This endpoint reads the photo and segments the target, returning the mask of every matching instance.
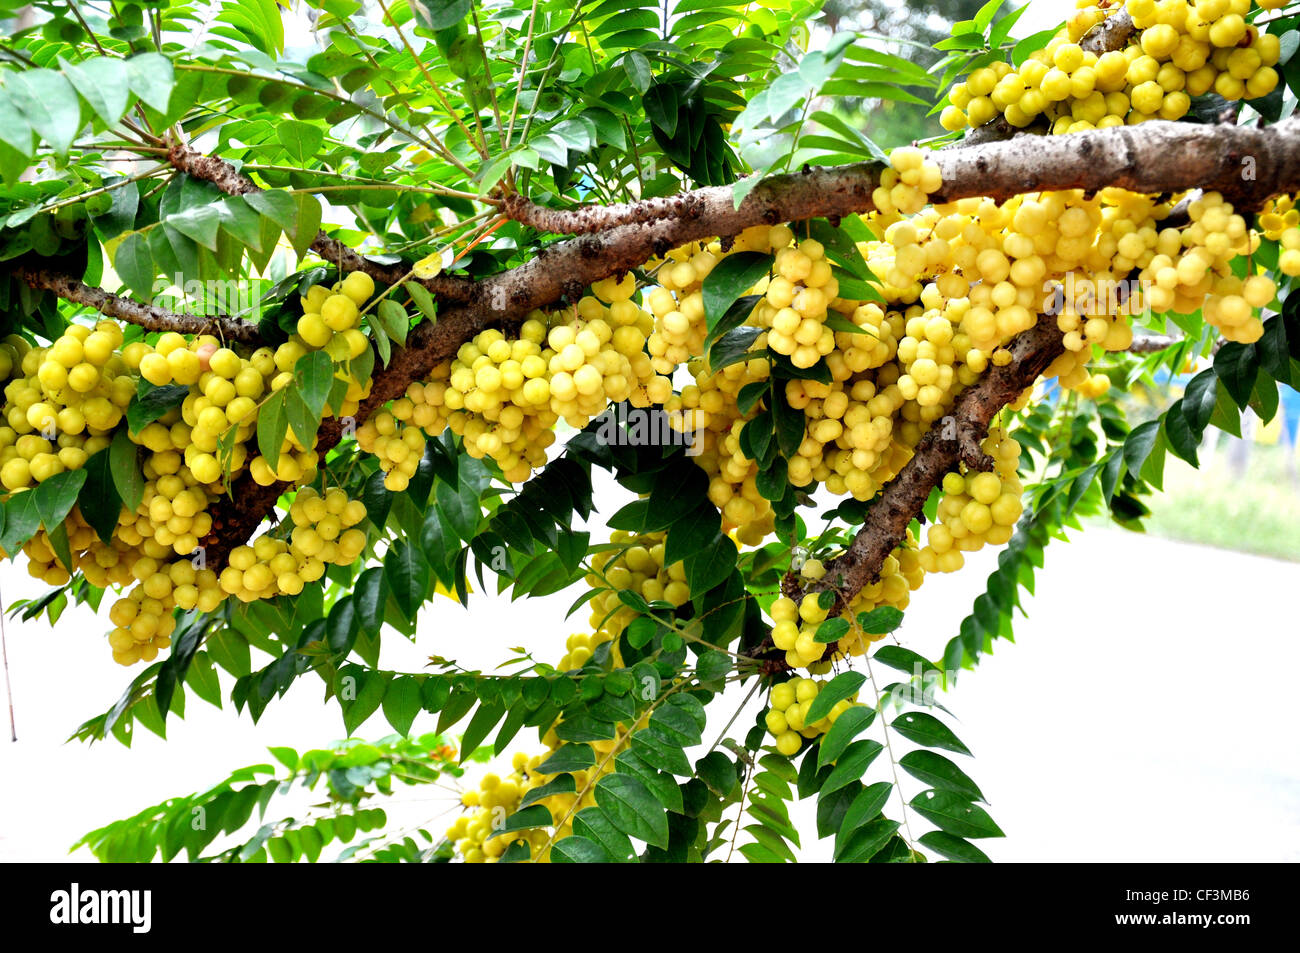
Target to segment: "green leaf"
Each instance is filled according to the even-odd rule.
[[[321,422],[320,413],[313,413],[304,398],[301,387],[285,387],[283,391],[285,395],[284,409],[288,424],[300,444],[310,446],[315,438]]]
[[[512,814],[505,819],[501,826],[492,832],[491,837],[542,827],[549,827],[553,822],[550,810],[543,805],[533,805],[521,809]]]
[[[389,685],[385,693],[382,704],[384,715],[392,727],[400,734],[407,735],[415,716],[422,710],[421,699],[421,686],[419,680],[412,676],[407,675],[396,678]]]
[[[989,863],[990,859],[981,850],[962,838],[943,831],[930,831],[918,838],[920,844],[953,861],[967,863]]]
[[[868,728],[873,721],[876,713],[874,709],[864,706],[853,706],[841,714],[821,740],[817,758],[817,766],[818,770],[838,759],[855,737]]]
[[[124,507],[134,513],[140,505],[144,495],[145,481],[139,460],[137,445],[131,441],[126,430],[118,429],[115,433],[109,449],[113,481]]]
[[[436,32],[455,26],[460,23],[468,16],[471,6],[470,0],[413,0],[411,6],[417,20],[425,28]]]
[[[814,635],[814,639],[817,643],[826,644],[836,642],[850,630],[850,622],[842,617],[833,617],[822,622],[818,627]]]
[[[1213,361],[1213,370],[1222,382],[1238,408],[1245,409],[1248,403],[1255,384],[1258,368],[1257,352],[1254,344],[1244,344],[1229,342],[1221,347],[1215,355]]]
[[[36,533],[40,526],[40,519],[34,499],[33,491],[27,490],[13,494],[4,506],[3,534],[0,534],[0,547],[8,553],[14,553]]]
[[[5,72],[5,86],[13,105],[19,109],[39,136],[47,141],[56,153],[66,154],[81,127],[81,105],[76,89],[61,73],[49,69],[39,68],[17,71],[9,70]]]
[[[866,678],[861,672],[846,671],[836,676],[823,686],[805,714],[805,724],[812,725],[826,717],[837,703],[850,697],[860,689]]]
[[[840,755],[832,772],[821,785],[819,797],[823,797],[861,779],[866,770],[883,749],[883,744],[871,739],[864,739],[853,743]]]
[[[717,545],[708,547],[689,556],[684,561],[684,566],[692,596],[698,598],[724,581],[735,569],[737,557],[737,550],[730,540],[725,539]]]
[[[118,246],[113,256],[113,267],[129,289],[146,302],[152,301],[156,270],[149,244],[141,233],[130,233]]]
[[[550,855],[552,863],[606,863],[610,861],[610,857],[602,846],[596,842],[585,837],[574,834],[556,841],[552,846]]]
[[[435,300],[422,285],[413,282],[406,282],[403,286],[410,296],[412,302],[431,323],[436,323],[437,317]]]
[[[839,832],[836,837],[837,852],[842,844],[846,842],[854,830],[877,816],[886,804],[893,789],[892,783],[888,781],[880,781],[864,787],[857,794],[843,815]]]
[[[631,860],[633,856],[633,846],[627,836],[613,824],[607,813],[598,807],[589,807],[578,812],[573,818],[573,834],[590,840],[600,845],[614,862],[621,862]]]
[[[123,60],[105,56],[89,58],[77,64],[68,63],[60,59],[63,74],[104,123],[110,126],[115,125],[121,118],[131,102],[128,67]]]
[[[613,773],[601,779],[595,789],[597,803],[616,828],[632,837],[657,847],[666,848],[668,844],[668,819],[663,809],[642,782],[632,777]]]
[[[181,385],[166,385],[159,387],[153,387],[134,397],[128,407],[126,415],[129,433],[138,434],[149,424],[159,419],[172,409],[181,405],[189,393],[189,388]]]
[[[280,226],[283,231],[292,233],[296,231],[298,218],[298,207],[292,195],[283,191],[270,190],[258,192],[251,192],[244,196],[245,201],[261,215],[270,219]]]
[[[624,61],[624,68],[633,86],[639,93],[644,94],[649,89],[652,77],[650,64],[646,56],[639,52],[633,51],[628,54]]]
[[[1004,835],[985,810],[959,795],[949,791],[926,790],[920,793],[910,803],[911,807],[942,830],[960,837],[999,837]]]
[[[923,712],[908,712],[898,716],[891,726],[905,738],[928,747],[934,747],[969,755],[970,751],[943,723],[933,716]]]
[[[976,784],[955,764],[947,758],[934,752],[922,750],[907,752],[899,761],[899,765],[910,774],[934,788],[949,790],[972,800],[986,800]]]
[[[272,394],[260,407],[257,417],[256,435],[258,450],[272,470],[278,469],[280,454],[288,427],[288,415],[286,409],[286,388]]]
[[[937,666],[917,653],[899,646],[887,645],[879,647],[872,656],[873,661],[878,661],[890,667],[911,675],[915,675],[932,671],[938,671]]]
[[[867,612],[858,613],[857,621],[863,632],[875,635],[887,634],[896,630],[901,624],[903,620],[903,614],[901,610],[891,606],[882,606]]]
[[[879,851],[889,840],[900,826],[900,822],[881,817],[854,831],[841,848],[837,849],[834,858],[837,863],[864,863]]]
[[[345,730],[349,736],[355,733],[356,729],[378,709],[385,694],[388,682],[388,676],[380,672],[368,671],[355,667],[340,674],[344,677],[354,679],[355,698],[349,700],[344,696],[340,701],[343,711]]]
[[[712,333],[732,305],[770,271],[773,260],[772,256],[751,252],[741,252],[724,257],[703,280],[702,293],[708,330]]]
[[[720,797],[726,797],[735,786],[738,779],[736,765],[733,761],[720,751],[712,751],[696,763],[696,774],[714,794]]]
[[[166,57],[156,53],[144,53],[133,56],[126,61],[130,89],[146,104],[158,111],[164,113],[168,110],[174,79],[172,62]]]
[[[576,783],[572,774],[565,773],[557,776],[547,783],[529,790],[520,801],[519,807],[523,808],[541,801],[557,794],[571,794],[576,793]]]
[[[408,620],[414,621],[428,590],[430,569],[422,551],[408,540],[402,538],[391,545],[384,559],[385,575],[391,592],[399,607]]]
[[[1136,475],[1140,473],[1144,464],[1150,455],[1159,437],[1160,427],[1159,421],[1147,421],[1132,430],[1126,439],[1123,450],[1124,461],[1130,472]]]
[[[387,297],[378,304],[372,323],[376,318],[387,336],[399,344],[405,344],[410,321],[406,311],[399,303]]]
[[[221,221],[221,215],[216,205],[200,205],[167,216],[166,224],[181,234],[208,249],[214,251],[218,249],[218,237]]]
[[[280,120],[275,127],[276,137],[293,159],[299,163],[305,163],[318,152],[324,140],[324,130],[318,125],[296,120]]]
[[[0,87],[0,142],[11,148],[23,159],[31,159],[33,152],[33,132],[32,127],[11,101],[3,87]],[[18,175],[25,169],[25,163],[19,163],[16,169],[10,171],[8,164],[4,165],[6,181],[11,178],[16,180]],[[6,153],[0,150],[0,156],[9,161]]]
[[[323,351],[315,351],[305,355],[299,359],[294,369],[298,380],[302,398],[312,415],[319,421],[334,379],[334,368],[329,356]]]
[[[88,476],[87,471],[83,468],[76,470],[69,470],[58,473],[43,481],[30,491],[38,515],[47,531],[52,531],[61,524],[76,503],[78,495]],[[65,568],[72,570],[73,566],[65,564]]]
[[[567,773],[581,770],[594,766],[595,762],[595,753],[589,744],[570,743],[561,745],[550,757],[540,764],[538,769],[540,773],[547,774]]]
[[[88,477],[79,495],[78,504],[82,516],[105,544],[110,544],[121,513],[123,504],[114,480],[110,448],[105,448],[92,455],[87,461],[84,468]]]

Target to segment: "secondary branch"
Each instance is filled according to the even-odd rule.
[[[228,195],[237,196],[263,191],[260,187],[226,160],[197,152],[182,144],[176,144],[169,151],[167,157],[173,168],[209,182]],[[342,272],[360,271],[367,274],[378,283],[389,285],[399,282],[408,274],[409,269],[401,264],[387,265],[368,259],[344,243],[319,230],[309,247],[323,259],[338,266]],[[447,275],[440,275],[430,279],[406,278],[419,282],[444,301],[463,302],[469,300],[474,284],[470,279]]]
[[[90,285],[68,275],[49,270],[21,265],[12,272],[34,289],[46,290],[67,301],[89,307],[109,317],[137,325],[151,331],[173,331],[185,334],[211,334],[223,339],[256,345],[262,343],[256,323],[225,316],[209,316],[180,313],[133,301]]]

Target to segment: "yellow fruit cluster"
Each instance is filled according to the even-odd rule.
[[[742,416],[737,405],[737,396],[744,385],[768,379],[769,367],[765,357],[730,364],[717,373],[711,373],[702,360],[693,360],[687,365],[696,383],[685,385],[679,394],[674,394],[663,404],[670,426],[679,432],[692,435],[699,451],[695,461],[710,477],[709,498],[721,511],[725,529],[739,528],[738,539],[753,546],[774,529],[774,516],[770,503],[757,488],[758,465],[741,451],[740,438],[745,423],[757,413],[756,408]]]
[[[887,633],[863,632],[858,622],[858,614],[886,606],[904,610],[910,605],[910,594],[923,584],[925,573],[915,539],[909,529],[904,541],[882,564],[878,580],[862,589],[853,599],[844,616],[850,623],[850,631],[837,642],[835,652],[829,659],[809,669],[817,675],[831,667],[831,663],[842,659],[866,655],[871,644],[885,638]]]
[[[943,495],[938,504],[937,521],[927,529],[927,545],[919,552],[919,564],[927,572],[954,572],[963,567],[964,553],[977,551],[986,544],[1001,545],[1009,540],[1023,511],[1023,487],[1017,472],[1021,446],[998,427],[982,442],[982,448],[993,460],[994,469],[988,472],[968,471],[964,463],[960,472],[948,472],[942,483]]]
[[[782,755],[791,756],[798,752],[804,738],[813,739],[825,734],[844,712],[859,705],[857,694],[837,702],[826,716],[811,724],[806,723],[807,712],[824,687],[824,682],[808,678],[797,677],[773,686],[770,696],[770,706],[765,718],[765,726],[775,740],[775,747]]]
[[[764,300],[766,307],[759,306],[758,320],[769,329],[767,343],[769,348],[788,357],[796,368],[810,368],[835,349],[835,333],[825,323],[830,303],[838,297],[838,285],[820,242],[810,239],[791,245],[782,235],[773,236],[773,245],[778,248],[774,265],[775,275],[767,283]]]
[[[772,639],[776,648],[786,653],[786,663],[791,668],[805,667],[820,661],[827,650],[827,645],[814,641],[819,625],[827,618],[827,610],[820,607],[817,593],[809,593],[798,603],[784,596],[774,602],[769,612],[775,623],[772,630]]]
[[[374,413],[356,432],[357,445],[364,451],[375,455],[386,475],[384,485],[389,491],[398,492],[406,489],[411,478],[417,471],[427,443],[424,431],[418,427],[401,424],[391,408]]]
[[[0,481],[8,491],[24,490],[65,471],[80,469],[90,455],[107,446],[137,388],[118,350],[123,340],[121,328],[113,321],[102,321],[94,328],[73,324],[47,348],[32,348],[19,337],[8,337],[0,357],[0,368],[16,375],[4,387],[5,408],[4,425],[0,427]]]
[[[618,592],[624,590],[635,592],[648,602],[663,600],[677,607],[686,604],[692,598],[681,561],[664,566],[664,533],[635,534],[619,530],[611,534],[611,543],[622,548],[605,550],[591,556],[592,571],[585,578],[588,586],[601,590],[591,601],[590,625],[603,642],[605,635],[615,640],[637,613],[619,599]]]
[[[1125,6],[1138,29],[1122,49],[1096,54],[1079,45],[1086,33],[1120,7],[1078,0],[1078,9],[1063,30],[1015,69],[1004,61],[976,70],[953,88],[939,121],[949,131],[978,127],[1002,115],[1011,126],[1022,128],[1045,116],[1057,134],[1140,123],[1152,119],[1178,120],[1189,112],[1192,98],[1213,91],[1229,100],[1254,99],[1268,95],[1278,84],[1279,36],[1263,33],[1244,19],[1253,6],[1249,0],[1129,0]]]
[[[301,592],[305,584],[322,578],[327,564],[348,565],[355,561],[365,547],[367,540],[365,532],[354,527],[366,517],[365,505],[358,500],[350,500],[341,488],[331,488],[323,497],[309,486],[298,491],[289,512],[294,526],[289,540],[265,534],[251,544],[233,548],[219,579],[221,591],[246,602],[282,595],[294,596]]]
[[[250,452],[261,402],[293,382],[295,364],[312,348],[323,345],[342,362],[370,345],[358,326],[358,305],[370,298],[375,286],[367,276],[353,273],[331,290],[313,287],[303,299],[306,338],[296,335],[277,348],[261,347],[249,353],[209,335],[189,337],[173,332],[126,343],[120,324],[71,325],[47,347],[33,347],[17,336],[0,341],[0,380],[5,381],[3,423],[0,427],[0,482],[9,493],[26,492],[61,472],[83,468],[90,456],[109,446],[141,384],[185,387],[180,403],[127,437],[138,446],[144,485],[139,507],[123,510],[105,542],[75,506],[62,524],[72,565],[56,556],[63,546],[43,527],[24,546],[30,573],[52,585],[64,584],[78,571],[94,586],[133,587],[113,605],[110,641],[115,659],[124,664],[151,659],[169,644],[176,609],[212,612],[228,594],[247,599],[300,592],[304,582],[320,577],[327,562],[352,562],[366,545],[365,533],[352,527],[366,515],[363,505],[334,490],[319,498],[311,489],[300,492],[292,510],[298,527],[292,542],[267,536],[235,551],[221,576],[205,567],[201,544],[214,530],[209,506],[228,489],[228,479],[247,470],[259,484],[305,484],[316,477],[317,453],[288,430],[276,468]],[[336,365],[336,375],[349,385],[338,412],[353,413],[371,385]],[[332,336],[324,343],[311,318],[322,320]]]
[[[461,802],[474,813],[461,815],[444,833],[466,863],[496,863],[513,843],[524,841],[529,845],[531,856],[540,862],[550,862],[548,843],[572,834],[572,815],[597,803],[594,787],[597,780],[614,769],[614,755],[628,747],[628,739],[590,742],[598,761],[593,767],[572,772],[576,790],[572,793],[555,793],[536,800],[551,810],[552,826],[492,836],[518,808],[524,796],[553,779],[555,775],[542,773],[538,768],[562,745],[552,728],[543,740],[548,750],[532,757],[523,752],[516,752],[512,758],[512,772],[504,778],[494,772],[484,775],[477,788],[466,791]]]
[[[491,836],[517,808],[525,794],[555,777],[540,772],[538,767],[562,745],[553,725],[541,739],[547,751],[532,757],[520,752],[513,755],[511,774],[504,778],[488,773],[476,789],[466,792],[461,802],[475,813],[458,818],[445,833],[465,862],[496,862],[512,842],[527,841],[536,860],[549,861],[549,852],[539,853],[554,833],[555,840],[572,834],[572,815],[598,802],[594,784],[604,774],[615,770],[615,756],[629,746],[631,734],[648,724],[648,712],[631,725],[620,725],[618,739],[591,742],[598,761],[594,767],[574,772],[576,793],[556,793],[540,800],[552,811],[552,828]],[[635,613],[617,598],[618,589],[636,592],[648,601],[666,600],[680,606],[691,598],[680,561],[667,570],[663,566],[664,534],[638,534],[615,530],[610,541],[620,548],[604,550],[592,556],[593,571],[586,576],[586,584],[599,591],[591,601],[591,625],[594,632],[571,635],[557,669],[562,672],[582,668],[599,646],[610,642],[611,666],[616,669],[624,666],[617,641]]]
[[[1300,276],[1300,209],[1296,204],[1296,196],[1284,195],[1269,201],[1261,211],[1258,218],[1258,225],[1264,236],[1281,244],[1278,267],[1281,272],[1291,277]]]
[[[514,339],[495,329],[486,330],[461,346],[454,360],[436,367],[426,381],[414,383],[390,408],[391,419],[435,436],[447,428],[463,438],[466,452],[476,458],[492,458],[510,482],[522,482],[547,461],[546,450],[555,440],[553,429],[560,418],[580,430],[612,402],[626,401],[643,409],[672,395],[669,379],[657,376],[644,347],[654,319],[633,300],[636,279],[629,273],[621,281],[601,281],[571,309],[553,312],[532,311]],[[376,421],[376,427],[365,426],[357,433],[363,448],[378,454],[390,474],[402,464],[388,459],[382,439],[389,424]]]
[[[311,287],[302,301],[304,312],[297,322],[297,334],[308,347],[324,350],[338,364],[359,356],[370,347],[369,339],[360,329],[360,310],[374,293],[374,281],[363,272],[351,272],[333,291],[319,285]]]

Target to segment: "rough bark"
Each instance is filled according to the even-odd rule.
[[[991,462],[978,445],[987,436],[990,422],[1001,409],[1016,400],[1063,351],[1062,336],[1051,316],[1042,316],[1035,327],[1017,336],[1009,346],[1014,360],[1003,366],[991,366],[981,379],[959,395],[950,415],[935,424],[920,440],[910,461],[872,504],[856,537],[844,553],[827,563],[825,577],[807,586],[805,592],[833,591],[838,595],[832,614],[841,610],[861,589],[877,580],[882,564],[905,537],[910,522],[920,513],[933,488],[962,461],[970,465],[973,454],[978,454],[976,469],[991,469]]]
[[[169,163],[178,170],[210,182],[226,194],[237,196],[263,191],[258,185],[225,160],[197,152],[177,143],[168,154]],[[310,246],[321,258],[339,266],[342,271],[361,271],[371,276],[377,283],[391,285],[406,277],[409,269],[402,265],[390,265],[372,261],[323,231],[319,231]],[[447,275],[440,275],[430,279],[406,278],[420,283],[445,301],[464,302],[470,300],[475,285],[470,279]]]
[[[130,300],[89,285],[68,275],[23,265],[12,272],[33,288],[50,291],[64,300],[89,307],[109,317],[137,325],[151,331],[174,331],[186,334],[212,334],[222,339],[255,345],[262,343],[256,324],[231,317],[194,315],[175,312]]]
[[[577,297],[593,282],[628,271],[680,244],[735,235],[749,226],[868,212],[881,168],[865,163],[771,177],[758,185],[736,209],[730,187],[705,188],[676,197],[691,214],[665,216],[662,200],[583,212],[574,219],[537,218],[558,226],[602,222],[599,234],[583,235],[542,249],[530,261],[479,282],[459,302],[440,297],[438,322],[423,322],[411,332],[406,348],[395,349],[389,365],[375,374],[372,392],[354,417],[358,424],[440,363],[452,358],[462,344],[487,327],[511,330],[532,310]],[[1275,194],[1300,190],[1300,118],[1263,129],[1153,122],[1139,126],[1061,136],[1028,137],[931,155],[943,172],[944,186],[935,201],[984,196],[1002,199],[1025,192],[1074,188],[1094,191],[1113,186],[1150,194],[1204,188],[1258,203]],[[1060,351],[1059,331],[1041,324],[1016,341],[1013,364],[990,370],[983,381],[963,394],[954,412],[966,437],[951,442],[927,435],[904,471],[892,482],[848,552],[835,562],[848,598],[873,579],[938,480],[962,457],[979,462],[975,447],[993,414],[1032,382]],[[259,488],[246,476],[235,489],[233,505],[222,505],[222,532],[212,542],[219,566],[228,548],[241,542],[254,530],[282,487]],[[323,423],[318,448],[322,454],[338,442],[342,428],[338,421]],[[223,172],[191,164],[194,174]],[[1247,158],[1254,178],[1243,178]]]

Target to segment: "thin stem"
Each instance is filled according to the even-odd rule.
[[[78,8],[78,4],[74,0],[70,0],[68,6],[77,21],[90,38],[94,46],[101,56],[108,56],[107,52],[100,43],[98,37],[82,16]]]
[[[355,183],[348,184],[293,188],[287,191],[302,193],[321,193],[338,191],[375,190],[413,192],[465,199],[495,206],[500,204],[499,201],[488,196],[440,187],[430,187],[410,186],[392,183]]]
[[[529,17],[529,25],[522,57],[519,77],[508,123],[504,148],[508,150],[511,146],[513,141],[513,132],[518,111],[519,101],[523,91],[524,83],[526,79],[538,5],[538,0],[534,0]]]
[[[747,765],[747,771],[745,781],[742,790],[737,818],[733,826],[733,831],[727,856],[724,863],[730,863],[736,847],[736,843],[742,820],[744,816],[746,803],[749,791],[756,769],[751,765]]]
[[[903,793],[897,768],[897,761],[894,757],[889,729],[883,713],[880,708],[880,695],[869,658],[864,654],[864,661],[876,700],[877,711],[881,711],[881,724],[888,756],[894,780],[894,787],[898,794],[903,819],[902,823],[907,834],[906,840],[910,851],[915,854],[915,838],[911,830],[906,800]],[[863,637],[859,629],[859,638]]]
[[[469,141],[484,159],[488,158],[486,140],[476,114],[474,119],[483,142],[476,142],[469,129],[450,104],[440,87],[430,75],[424,64],[389,11],[383,0],[377,0],[382,9],[429,86],[453,120],[459,125]],[[472,178],[470,170],[459,161],[442,142],[430,133],[437,142],[446,157]]]
[[[732,726],[740,714],[748,704],[761,684],[760,680],[756,679],[753,685],[743,701],[737,708],[712,745],[706,753],[706,757],[716,749]]]
[[[79,203],[90,197],[112,191],[171,171],[170,166],[161,166],[129,178],[90,190],[52,204],[40,207],[37,212],[46,212],[70,205]]]
[[[479,40],[479,47],[483,62],[485,76],[497,128],[499,148],[505,149],[505,143],[502,137],[504,128],[495,91],[495,83],[491,71],[491,67],[486,50],[486,45],[483,41],[483,31],[478,17],[477,4],[471,0],[470,11]]]
[[[16,727],[12,691],[7,653],[7,641],[4,621],[3,598],[0,594],[0,654],[3,658],[3,663],[6,691],[11,729],[11,742],[17,742]]]
[[[274,81],[286,86],[310,92],[349,106],[385,125],[416,143],[441,154],[450,162],[468,175],[472,175],[469,169],[443,145],[423,138],[412,130],[394,122],[385,115],[355,102],[350,98],[337,93],[315,87],[278,75]],[[220,75],[237,76],[243,77],[249,75],[244,71],[190,62],[174,64],[176,69]]]

